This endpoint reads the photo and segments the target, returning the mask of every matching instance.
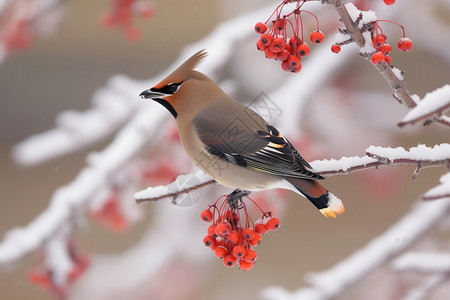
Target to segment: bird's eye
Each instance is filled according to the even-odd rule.
[[[182,83],[172,83],[168,85],[167,84],[166,89],[168,94],[172,94],[176,92],[181,84]]]

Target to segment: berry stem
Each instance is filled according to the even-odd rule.
[[[401,28],[403,32],[403,37],[405,38],[406,36],[404,27],[399,23],[394,21],[388,20],[377,20],[377,22],[387,22],[395,24],[401,27]],[[376,23],[378,27],[379,27],[377,23]]]

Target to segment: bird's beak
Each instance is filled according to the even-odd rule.
[[[165,96],[167,96],[169,95],[161,92],[155,91],[154,90],[152,87],[151,89],[145,90],[139,95],[142,99],[152,99],[161,98]]]

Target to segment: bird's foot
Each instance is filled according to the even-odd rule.
[[[232,209],[236,209],[241,208],[241,206],[242,198],[248,196],[252,192],[248,191],[239,189],[236,189],[226,197],[226,200],[228,204]]]

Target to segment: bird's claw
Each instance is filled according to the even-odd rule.
[[[251,192],[249,191],[239,189],[235,189],[235,190],[228,195],[227,194],[226,200],[229,206],[233,209],[240,209],[241,207],[242,198],[250,195]]]

